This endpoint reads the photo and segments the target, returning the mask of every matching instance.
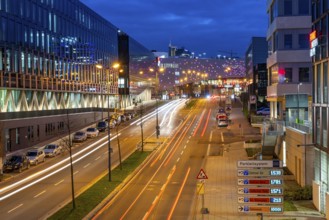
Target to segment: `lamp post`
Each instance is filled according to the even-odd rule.
[[[101,97],[101,120],[103,120],[103,110],[104,112],[103,108],[104,110],[103,97],[103,91],[102,84],[103,82],[100,83]],[[96,68],[99,70],[99,74],[100,72],[103,68],[104,67],[100,64],[96,64]],[[101,78],[102,78],[102,76],[98,77]]]
[[[299,88],[301,84],[302,86],[302,83],[299,83],[297,86],[297,123],[299,123],[300,119],[299,120],[300,116],[299,113],[300,115],[299,111],[300,113],[299,104]]]

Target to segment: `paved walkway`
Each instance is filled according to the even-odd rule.
[[[207,157],[204,169],[209,179],[205,180],[204,195],[198,195],[196,201],[193,220],[219,220],[254,220],[262,219],[255,213],[238,213],[238,198],[237,187],[238,189],[237,180],[238,180],[237,173],[237,160],[248,160],[247,154],[243,146],[243,142],[236,142],[234,143],[224,145],[224,151],[223,155],[215,156],[209,156]],[[263,220],[275,219],[286,219],[284,220],[293,219],[299,220],[314,219],[327,219],[316,210],[311,208],[302,208],[306,206],[304,203],[301,207],[303,211],[291,212],[293,211],[288,211],[281,214],[275,214],[269,215],[264,213]],[[235,119],[242,123],[243,129],[246,131],[254,131],[247,121],[242,114],[237,115]],[[201,214],[201,208],[207,208],[209,212],[208,214]],[[312,207],[312,201],[303,201],[308,207]],[[237,130],[232,125],[231,131]],[[296,202],[297,209],[301,202]]]

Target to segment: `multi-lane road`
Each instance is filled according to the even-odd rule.
[[[69,160],[68,153],[46,160],[46,162],[32,167],[20,174],[15,175],[9,180],[0,183],[0,219],[40,219],[45,218],[66,203],[71,200],[71,186]],[[89,139],[85,142],[74,145],[73,149],[74,173],[74,180],[75,194],[77,195],[86,188],[96,179],[106,174],[108,167],[108,152],[107,131],[97,138],[93,139]],[[127,122],[119,128],[120,141],[122,157],[125,158],[135,151],[138,143],[141,141],[140,119],[136,117],[135,122],[131,121]],[[159,116],[159,121],[165,129],[160,130],[162,134],[170,133],[170,130],[181,122],[175,118],[175,113],[184,106],[185,100],[176,100],[160,107],[158,112]],[[144,137],[155,136],[155,112],[143,115],[143,127]],[[111,145],[113,150],[112,157],[112,166],[118,163],[118,149],[116,145],[116,132],[111,133]],[[167,126],[170,121],[171,125]]]
[[[196,213],[197,175],[204,165],[207,155],[219,154],[223,152],[223,135],[228,128],[218,128],[215,118],[218,108],[218,99],[198,99],[192,110],[184,108],[185,100],[176,100],[160,107],[158,113],[161,130],[161,139],[165,138],[164,143],[153,152],[148,160],[130,182],[108,203],[93,215],[93,219],[187,219]],[[64,204],[71,200],[71,185],[68,153],[56,157],[13,177],[13,178],[0,184],[0,219],[44,219]],[[76,195],[80,193],[99,177],[106,175],[108,163],[108,148],[106,132],[99,137],[80,144],[76,144],[73,149],[74,167],[74,184]],[[127,122],[119,128],[120,142],[123,159],[135,151],[141,140],[140,118],[133,121]],[[143,129],[144,137],[155,137],[155,112],[143,115]],[[112,151],[112,166],[118,164],[118,149],[116,145],[117,141],[111,141]],[[116,131],[111,136],[111,140],[116,139]],[[232,135],[231,139],[237,138]]]
[[[214,99],[199,99],[195,106],[191,111],[181,110],[179,114],[185,117],[182,122],[163,145],[152,156],[148,163],[141,168],[139,174],[113,199],[109,203],[96,213],[93,219],[189,219],[196,213],[197,177],[205,162],[205,158],[211,154],[220,153],[220,148],[213,149],[210,143],[221,142],[221,137],[218,137],[218,131],[224,131],[228,128],[218,128],[215,118],[218,108],[218,100]]]

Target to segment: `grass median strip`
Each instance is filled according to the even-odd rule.
[[[53,220],[59,220],[63,219],[67,220],[70,219],[74,220],[78,219],[82,219],[90,212],[103,200],[118,186],[124,181],[126,177],[134,171],[147,157],[151,152],[144,152],[136,151],[122,163],[122,170],[120,170],[120,166],[116,167],[112,172],[112,180],[113,181],[109,182],[107,174],[96,183],[80,195],[75,199],[76,207],[73,211],[72,206],[72,202],[69,203],[48,219]]]

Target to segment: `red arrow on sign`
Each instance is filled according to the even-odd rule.
[[[200,169],[198,176],[197,174],[197,179],[208,179],[208,178],[203,169]]]

